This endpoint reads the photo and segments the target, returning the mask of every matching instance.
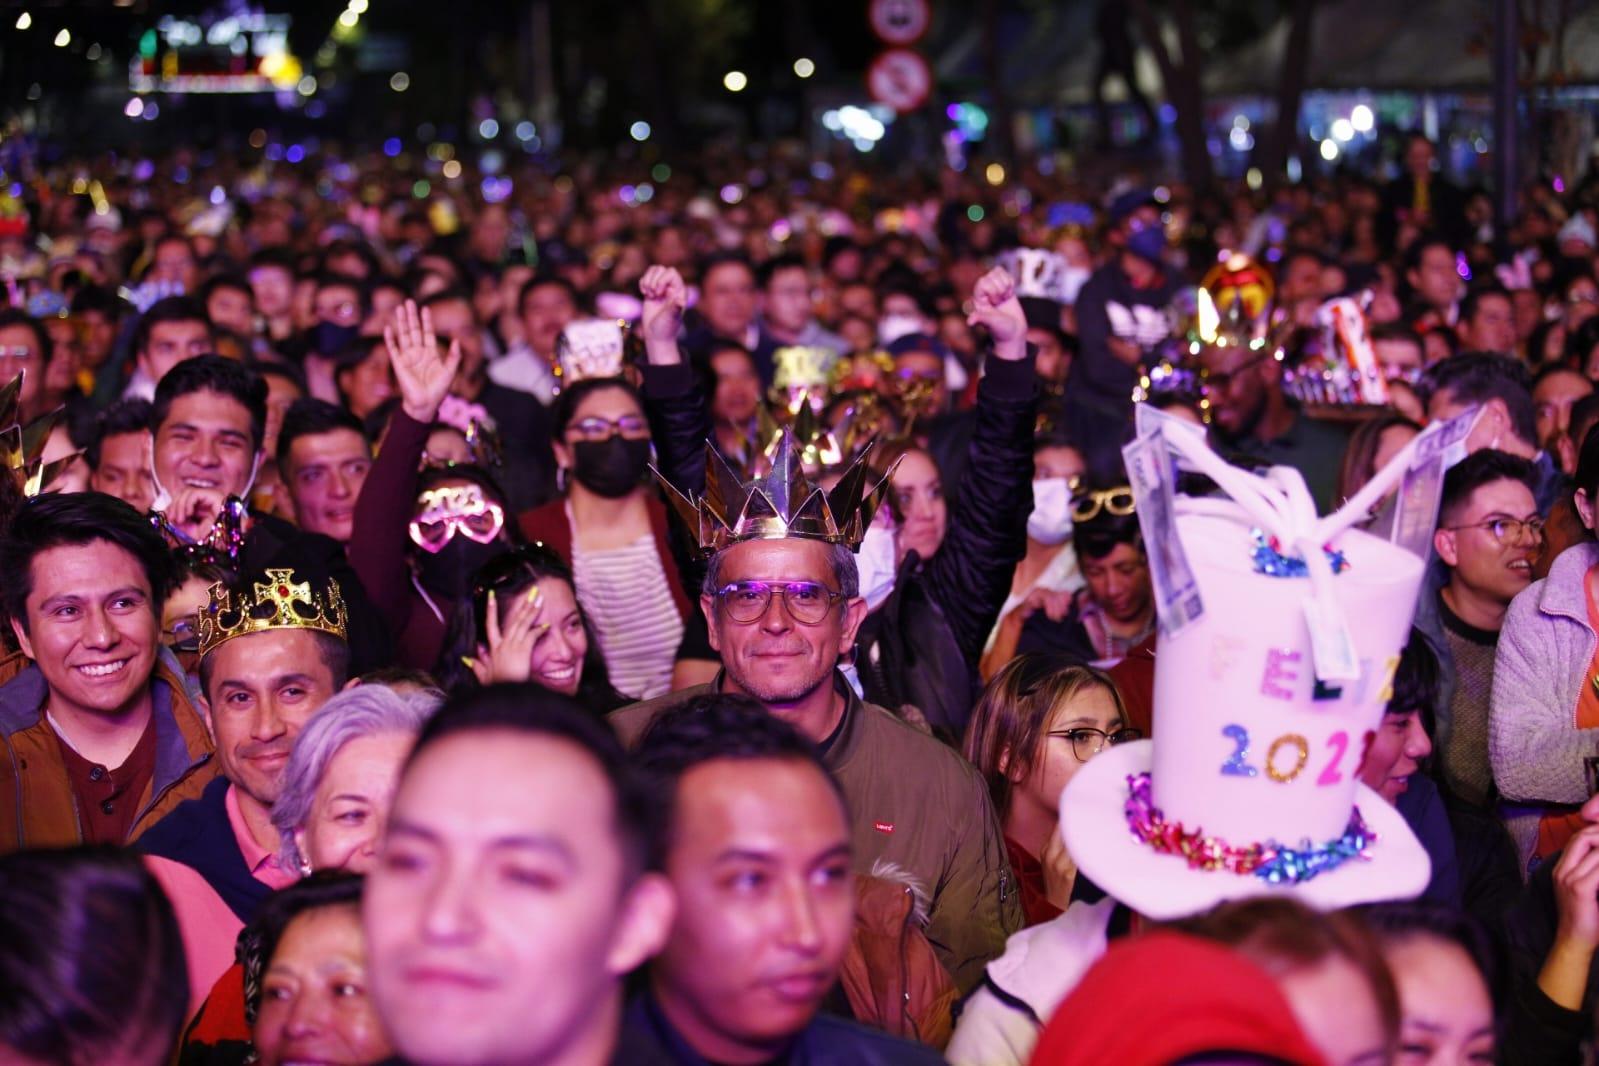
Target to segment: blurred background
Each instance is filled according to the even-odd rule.
[[[892,163],[1000,164],[1022,155],[1084,167],[1134,160],[1162,166],[1190,180],[1309,176],[1377,158],[1399,130],[1421,129],[1437,141],[1447,171],[1486,182],[1500,140],[1519,134],[1523,172],[1577,173],[1586,162],[1599,100],[1599,3],[1577,0],[869,0],[271,0],[263,5],[213,0],[82,0],[64,3],[8,3],[0,20],[0,89],[7,151],[58,153],[110,147],[154,151],[180,143],[290,160],[336,141],[444,165],[462,159],[490,174],[518,155],[540,158],[564,149],[617,151],[646,161],[752,143],[800,142],[814,157],[868,155]],[[1495,130],[1496,89],[1514,123]]]

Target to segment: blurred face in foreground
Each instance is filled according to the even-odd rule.
[[[619,979],[657,949],[671,920],[670,894],[657,877],[632,872],[616,827],[616,797],[599,763],[570,740],[503,730],[488,730],[449,736],[428,746],[406,770],[395,798],[383,852],[369,878],[363,902],[373,990],[380,1014],[401,1055],[416,1063],[543,1063],[604,1059],[614,1039],[620,1011]]]

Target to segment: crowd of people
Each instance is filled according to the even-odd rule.
[[[1263,191],[1084,180],[1040,164],[893,176],[779,147],[630,176],[626,159],[422,181],[417,160],[365,154],[104,156],[26,165],[0,195],[1,421],[0,507],[0,1059],[27,1063],[366,1064],[1148,1063],[1580,1063],[1590,1051],[1599,981],[1599,180],[1529,184],[1509,229],[1495,229],[1488,195],[1451,184],[1423,136],[1407,136],[1391,180],[1345,173]]]

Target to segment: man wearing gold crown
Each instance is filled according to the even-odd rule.
[[[270,816],[295,737],[309,716],[344,685],[348,668],[347,611],[336,581],[317,587],[285,568],[247,574],[234,589],[215,584],[198,622],[202,699],[209,712],[222,777],[210,783],[199,797],[184,803],[137,843],[141,850],[189,865],[202,875],[242,921],[249,921],[260,902],[273,890],[294,882],[303,871],[280,868],[277,861],[280,841]]]
[[[1022,920],[997,824],[982,778],[949,748],[882,708],[857,698],[836,667],[852,650],[867,608],[859,593],[855,552],[888,488],[886,477],[868,490],[866,466],[857,461],[828,494],[806,480],[792,439],[785,434],[777,444],[771,474],[746,486],[710,448],[704,495],[693,501],[667,483],[668,494],[708,561],[700,603],[723,670],[712,683],[617,711],[611,720],[624,740],[633,744],[662,709],[698,695],[722,690],[752,696],[818,744],[850,803],[856,868],[867,871],[880,862],[895,863],[927,887],[932,897],[926,935],[964,993]],[[652,369],[658,379],[680,366],[673,338],[683,295],[682,281],[673,270],[656,267],[640,283],[646,299],[644,326]],[[1024,320],[1007,275],[997,270],[984,278],[975,290],[973,320],[988,325],[996,337],[996,357],[1007,360],[1025,359]]]
[[[37,496],[16,512],[0,545],[0,586],[12,632],[31,664],[0,688],[0,853],[23,847],[59,847],[83,843],[122,844],[143,832],[181,801],[197,795],[216,774],[211,741],[177,662],[160,644],[160,611],[171,563],[164,542],[143,517],[118,499],[96,493]]]

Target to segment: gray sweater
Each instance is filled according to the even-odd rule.
[[[1489,755],[1495,781],[1506,802],[1506,824],[1518,846],[1524,875],[1536,844],[1538,818],[1546,806],[1582,804],[1591,794],[1588,760],[1599,759],[1599,729],[1578,729],[1575,722],[1576,707],[1599,639],[1589,622],[1585,580],[1588,572],[1599,560],[1599,542],[1571,546],[1556,559],[1547,578],[1533,583],[1513,600],[1501,631],[1494,670],[1489,725]]]

